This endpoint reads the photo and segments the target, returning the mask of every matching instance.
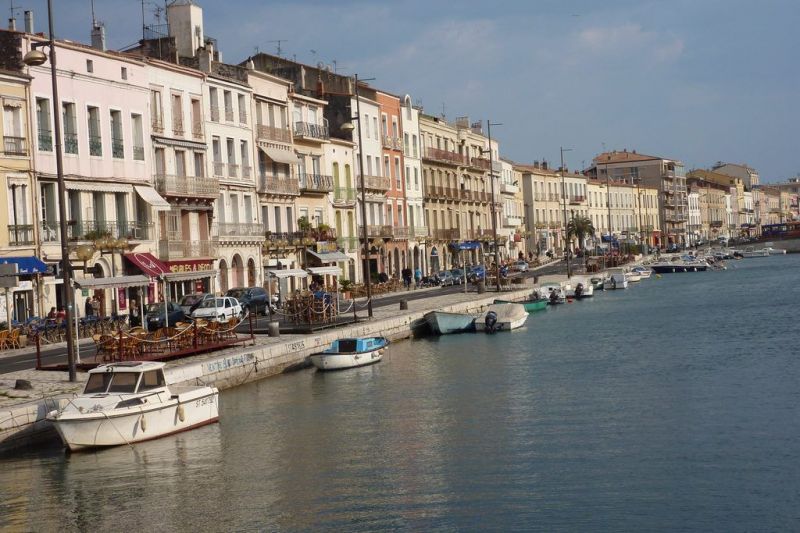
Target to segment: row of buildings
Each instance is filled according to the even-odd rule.
[[[3,108],[0,195],[5,195],[9,211],[0,214],[0,262],[16,262],[22,275],[0,312],[20,320],[62,305],[61,279],[51,271],[61,259],[61,241],[67,239],[78,279],[144,275],[152,281],[145,289],[98,291],[105,312],[125,312],[132,296],[145,301],[175,300],[188,293],[269,284],[286,294],[306,271],[360,282],[368,261],[372,272],[398,276],[405,267],[429,272],[453,266],[536,255],[564,248],[564,226],[572,216],[592,219],[598,240],[571,245],[600,245],[600,235],[663,244],[749,231],[776,214],[785,217],[796,196],[759,187],[757,175],[739,176],[733,165],[685,174],[681,162],[624,151],[598,155],[590,168],[578,173],[552,168],[545,162],[523,165],[501,157],[499,146],[480,122],[429,115],[409,95],[394,94],[339,74],[324,65],[310,66],[261,52],[238,64],[224,63],[216,41],[204,34],[202,8],[191,2],[174,2],[167,7],[168,25],[148,28],[140,44],[123,52],[106,50],[103,26],[93,26],[91,44],[57,41],[59,102],[53,102],[50,65],[26,67],[21,60],[32,47],[46,41],[26,15],[26,31],[0,31],[0,96]],[[66,189],[67,235],[60,235],[55,148],[61,142]],[[54,139],[53,120],[57,112],[62,122],[62,139]],[[85,290],[76,293],[78,301],[91,295]]]

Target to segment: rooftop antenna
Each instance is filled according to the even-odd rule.
[[[16,30],[16,15],[23,7],[14,5],[14,0],[10,0],[10,12],[9,25],[9,29]]]
[[[282,53],[282,48],[281,43],[289,41],[285,39],[277,39],[275,40],[269,40],[266,42],[273,43],[277,43],[276,50],[277,48],[277,56],[281,57]]]
[[[442,102],[442,111],[441,116],[443,120],[446,118],[446,107],[444,102]]]

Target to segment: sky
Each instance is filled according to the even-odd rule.
[[[371,0],[197,0],[204,10],[205,34],[216,38],[225,62],[239,63],[258,50],[275,54],[279,39],[283,56],[310,64],[325,63],[340,73],[375,78],[373,85],[399,95],[409,94],[429,114],[503,124],[492,128],[503,156],[522,163],[545,159],[557,166],[563,146],[567,168],[583,169],[603,150],[621,149],[682,160],[687,168],[708,168],[718,161],[745,163],[759,170],[762,181],[781,181],[800,174],[800,71],[797,61],[800,49],[800,0],[478,0]],[[118,49],[136,42],[141,37],[142,7],[141,0],[95,0],[95,17],[105,23],[109,48]],[[54,0],[57,37],[88,42],[91,22],[90,0]],[[18,27],[22,27],[22,9],[34,9],[37,32],[47,29],[45,0],[12,0],[19,8]],[[146,23],[155,23],[156,7],[164,7],[164,0],[145,1]]]

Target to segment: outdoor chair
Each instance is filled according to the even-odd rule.
[[[4,330],[0,331],[0,349],[4,349],[8,347],[8,343],[9,331],[4,329]]]

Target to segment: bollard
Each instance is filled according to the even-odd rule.
[[[268,335],[271,337],[276,337],[280,336],[280,333],[279,322],[275,321],[270,321],[267,325]]]
[[[408,301],[404,299],[400,300],[400,310],[408,310]]]
[[[539,275],[534,275],[533,280],[535,285],[539,283]]]

